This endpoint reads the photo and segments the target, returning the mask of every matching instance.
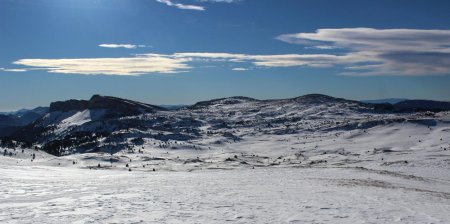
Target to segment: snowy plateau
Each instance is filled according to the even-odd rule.
[[[314,94],[291,99],[275,100],[260,100],[244,97],[235,97],[206,101],[176,109],[170,109],[123,99],[96,95],[89,100],[72,100],[53,103],[35,120],[3,136],[0,149],[0,223],[450,223],[450,114],[447,102],[415,101],[404,101],[394,104],[373,104]]]

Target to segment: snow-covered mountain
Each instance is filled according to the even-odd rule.
[[[98,152],[114,153],[129,149],[133,145],[151,143],[162,147],[171,142],[177,142],[178,146],[170,145],[174,148],[211,147],[210,144],[220,145],[226,142],[243,142],[253,136],[286,136],[298,134],[327,133],[338,131],[364,130],[379,126],[400,123],[428,122],[435,124],[441,114],[434,113],[450,109],[447,102],[421,101],[404,101],[395,105],[365,103],[317,94],[311,94],[290,99],[268,100],[259,100],[246,97],[232,97],[201,102],[175,110],[168,110],[161,107],[114,97],[95,95],[89,100],[70,100],[51,103],[48,112],[32,123],[16,131],[8,137],[12,139],[42,148],[46,152],[56,155],[66,155],[75,153]]]

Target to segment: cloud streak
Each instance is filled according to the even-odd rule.
[[[9,72],[25,72],[29,70],[26,69],[12,69],[4,68],[0,68],[0,71]]]
[[[144,45],[126,44],[101,44],[97,46],[100,46],[98,47],[107,48],[120,48],[133,49],[147,47]]]
[[[179,9],[190,10],[203,11],[207,9],[203,6],[195,5],[190,5],[186,4],[176,3],[172,0],[156,0],[157,2],[162,3],[166,5],[171,7],[175,7]],[[197,0],[197,2],[210,3],[236,3],[241,1],[243,0]]]
[[[238,68],[232,68],[232,71],[247,71],[250,69],[246,68],[236,67]]]
[[[179,3],[175,3],[170,0],[156,0],[157,2],[162,3],[168,6],[175,7],[179,9],[190,10],[203,11],[206,9],[202,6],[194,5],[188,5]]]

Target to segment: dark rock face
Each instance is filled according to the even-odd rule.
[[[118,98],[102,96],[98,95],[94,95],[88,102],[88,109],[118,109],[123,108],[127,106],[124,100]]]
[[[106,96],[94,95],[90,100],[88,105],[88,109],[110,109],[130,114],[134,114],[149,113],[154,112],[160,110],[164,110],[166,109],[156,106],[137,102],[123,99],[119,98]]]
[[[157,111],[162,111],[167,109],[152,105],[129,100],[114,97],[95,95],[88,101],[88,109],[107,109],[106,117],[110,117],[127,116],[132,116],[141,114],[146,113],[153,113]]]
[[[49,112],[61,111],[62,112],[72,111],[74,110],[78,111],[90,109],[107,109],[109,115],[120,115],[129,116],[136,115],[144,113],[151,113],[160,110],[166,110],[163,108],[152,105],[137,102],[114,97],[95,95],[89,100],[73,100],[54,102],[50,104]]]
[[[89,102],[90,101],[82,100],[69,100],[65,101],[61,101],[53,102],[50,104],[49,112],[53,112],[58,111],[65,112],[75,110],[84,110],[88,108]]]

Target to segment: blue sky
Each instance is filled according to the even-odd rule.
[[[5,111],[47,105],[52,101],[74,98],[88,98],[94,94],[112,95],[155,104],[188,104],[213,98],[241,95],[263,99],[293,97],[309,93],[320,93],[352,99],[371,99],[396,97],[450,100],[450,1],[361,0],[171,0],[0,0],[0,111]]]

